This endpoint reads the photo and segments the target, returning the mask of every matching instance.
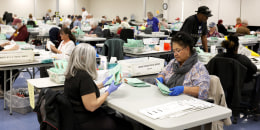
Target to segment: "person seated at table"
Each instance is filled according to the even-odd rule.
[[[220,34],[221,33],[224,35],[228,35],[227,29],[226,28],[223,24],[223,20],[221,19],[219,20],[218,21],[217,27]]]
[[[115,24],[119,23],[117,24],[121,24],[121,20],[119,16],[116,16],[115,23]]]
[[[238,61],[247,68],[247,74],[245,82],[248,82],[252,80],[253,79],[253,75],[257,72],[257,68],[255,64],[251,62],[251,61],[247,56],[240,54],[238,54],[239,42],[239,41],[238,37],[234,35],[230,35],[229,37],[228,35],[228,40],[222,42],[222,47],[226,48],[226,53],[222,53],[215,56],[218,57],[224,57],[236,59]]]
[[[103,37],[103,32],[101,28],[101,27],[98,26],[98,22],[95,20],[91,20],[93,21],[90,21],[91,30],[90,31],[87,35],[86,33],[86,36],[95,37]]]
[[[241,18],[238,17],[236,20],[236,23],[235,28],[238,28],[242,26],[241,22]]]
[[[124,17],[122,22],[121,23],[121,28],[124,29],[129,29],[130,27],[129,23],[127,22],[128,18],[126,17]]]
[[[214,37],[223,38],[224,36],[224,35],[218,32],[216,26],[217,25],[213,22],[212,21],[209,25],[210,30],[208,31],[207,36],[208,37]]]
[[[37,27],[34,19],[33,18],[32,14],[29,14],[29,19],[28,17],[27,25],[32,25],[33,27]]]
[[[60,31],[60,36],[62,41],[61,42],[58,48],[58,50],[54,45],[50,45],[50,48],[53,53],[60,54],[64,54],[66,59],[68,59],[72,52],[75,47],[75,42],[76,40],[74,36],[71,32],[69,28],[62,28]]]
[[[240,35],[250,35],[250,31],[247,27],[248,25],[248,21],[247,20],[243,20],[241,24],[243,24],[241,26],[237,28],[236,33]]]
[[[4,94],[3,96],[4,92],[3,93],[4,89],[4,71],[0,71],[0,87],[1,85],[0,92],[0,99],[3,98]],[[15,45],[11,48],[7,49],[3,48],[8,45],[10,45],[10,42],[8,42],[6,43],[0,44],[0,51],[11,51],[18,50],[19,48],[19,46],[17,45]],[[19,76],[17,75],[15,74],[19,73],[19,70],[15,69],[14,71],[13,69],[13,75],[16,75],[14,78],[15,78],[14,80]],[[6,84],[6,90],[10,90],[10,81],[7,81]],[[10,70],[6,71],[7,77],[6,75],[6,79],[10,78],[10,71],[8,71]]]
[[[27,32],[27,27],[22,23],[21,19],[15,19],[12,24],[16,30],[13,34],[9,39],[9,40],[20,41],[26,41],[28,39],[29,35],[28,30]]]
[[[105,110],[102,106],[106,100],[108,96],[118,89],[121,84],[115,85],[113,80],[111,85],[109,85],[106,91],[101,95],[99,89],[103,88],[105,83],[113,76],[108,76],[102,83],[96,83],[92,80],[96,80],[97,77],[96,54],[95,48],[88,44],[79,44],[74,49],[69,60],[67,70],[65,74],[64,94],[69,100],[71,102],[75,117],[79,124],[80,129],[107,129],[111,130],[116,129],[132,129],[130,125],[125,121],[116,117],[113,115],[108,115]]]
[[[105,18],[101,18],[101,22],[97,25],[100,26],[102,28],[104,28],[104,25],[109,25],[106,23],[106,19]]]
[[[169,63],[158,75],[157,79],[168,87],[169,87],[171,92],[169,95],[172,96],[176,96],[182,94],[182,93],[197,97],[200,99],[207,99],[208,97],[208,93],[210,85],[210,77],[208,72],[204,65],[204,64],[199,61],[198,60],[198,55],[194,49],[193,50],[194,41],[192,37],[188,34],[183,32],[179,32],[172,38],[171,42],[172,48],[174,55],[175,58],[169,62]]]
[[[162,26],[160,26],[164,28],[162,29],[167,29],[168,28],[168,24],[165,18],[164,17],[160,23]]]
[[[243,88],[246,88],[242,90],[250,90],[250,88],[257,92],[249,92],[253,95],[250,96],[250,100],[249,102],[252,108],[251,110],[258,110],[258,104],[259,100],[256,95],[260,94],[259,93],[257,90],[254,79],[256,78],[252,77],[256,74],[257,70],[257,68],[255,64],[251,62],[251,61],[247,56],[240,54],[238,54],[239,43],[239,39],[238,37],[234,35],[230,35],[229,37],[228,35],[228,40],[223,41],[221,44],[226,50],[226,53],[217,54],[215,57],[219,57],[230,58],[234,59],[243,65],[247,68],[247,70],[244,82]]]
[[[79,15],[79,17],[78,15],[76,21],[73,22],[73,27],[77,26],[81,28],[81,24],[82,16]]]

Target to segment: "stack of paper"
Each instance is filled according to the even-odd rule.
[[[124,79],[125,82],[126,83],[134,87],[150,87],[150,85],[136,78],[128,78]]]
[[[169,95],[170,91],[171,92],[167,86],[166,86],[156,79],[155,79],[157,83],[157,85],[162,94],[167,95]]]

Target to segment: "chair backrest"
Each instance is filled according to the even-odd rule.
[[[131,29],[122,29],[121,33],[120,34],[120,39],[125,40],[123,41],[127,42],[127,39],[133,39],[134,37],[134,31]]]
[[[123,39],[118,39],[115,38],[107,40],[106,41],[103,46],[101,54],[105,56],[108,56],[108,61],[110,61],[110,58],[113,57],[117,57],[117,60],[121,60],[124,59],[123,52],[123,46],[125,42],[126,41],[121,40]]]
[[[152,28],[147,27],[144,32],[146,34],[152,34],[152,30],[153,32]]]
[[[219,77],[222,84],[224,90],[226,90],[233,87],[236,84],[233,82],[238,82],[236,81],[240,80],[242,84],[243,83],[245,78],[245,73],[246,75],[247,68],[236,60],[231,58],[215,57],[214,58],[210,60],[207,66],[207,68],[209,72],[209,74],[218,76]],[[239,85],[238,83],[237,85]]]
[[[28,32],[28,35],[26,39],[25,40],[26,43],[30,42],[29,41],[30,36],[30,32]]]
[[[49,30],[49,35],[50,41],[54,43],[56,48],[58,48],[59,45],[61,41],[61,39],[59,31],[60,31],[59,28],[54,27]]]
[[[213,75],[217,75],[220,79],[221,83],[225,93],[227,105],[232,109],[232,112],[234,116],[238,116],[239,114],[239,110],[241,99],[241,91],[244,83],[245,77],[247,70],[247,68],[236,60],[231,58],[214,57],[214,58],[210,60],[207,66],[207,68],[209,72],[209,74]]]
[[[108,39],[112,37],[111,36],[110,29],[104,29],[103,32],[104,36],[103,37]]]

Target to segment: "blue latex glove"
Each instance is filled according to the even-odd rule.
[[[97,52],[96,55],[97,59],[99,56]]]
[[[102,83],[104,87],[106,83],[106,82],[110,80],[110,77],[111,79],[113,75],[106,77],[106,78]]]
[[[11,35],[7,34],[5,34],[6,38],[6,39],[10,39],[11,37]]]
[[[109,94],[109,95],[116,90],[117,90],[117,88],[123,83],[121,83],[117,85],[114,84],[114,79],[111,84],[107,90],[106,90]]]
[[[181,92],[182,94],[184,90],[184,86],[177,86],[173,88],[168,89],[173,92],[169,93],[170,96],[177,96],[181,94]]]
[[[163,77],[159,77],[156,79],[162,83],[164,82],[164,81]]]

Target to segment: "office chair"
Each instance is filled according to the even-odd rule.
[[[110,58],[113,57],[117,57],[117,60],[122,60],[124,59],[123,52],[123,46],[125,42],[126,41],[121,40],[123,39],[119,39],[113,38],[115,39],[110,39],[106,41],[105,42],[103,47],[102,50],[101,54],[105,56],[107,56],[109,62],[110,60]]]
[[[133,39],[134,37],[134,31],[131,29],[122,29],[121,33],[120,34],[120,39],[125,40],[123,41],[127,42],[127,39]]]
[[[226,100],[228,107],[232,109],[233,121],[234,125],[235,124],[237,123],[237,119],[239,115],[240,111],[241,93],[243,86],[247,69],[244,65],[241,64],[237,61],[235,59],[229,58],[214,57],[214,58],[210,60],[207,66],[207,68],[209,72],[209,74],[218,76],[220,79],[224,92],[225,92]]]

